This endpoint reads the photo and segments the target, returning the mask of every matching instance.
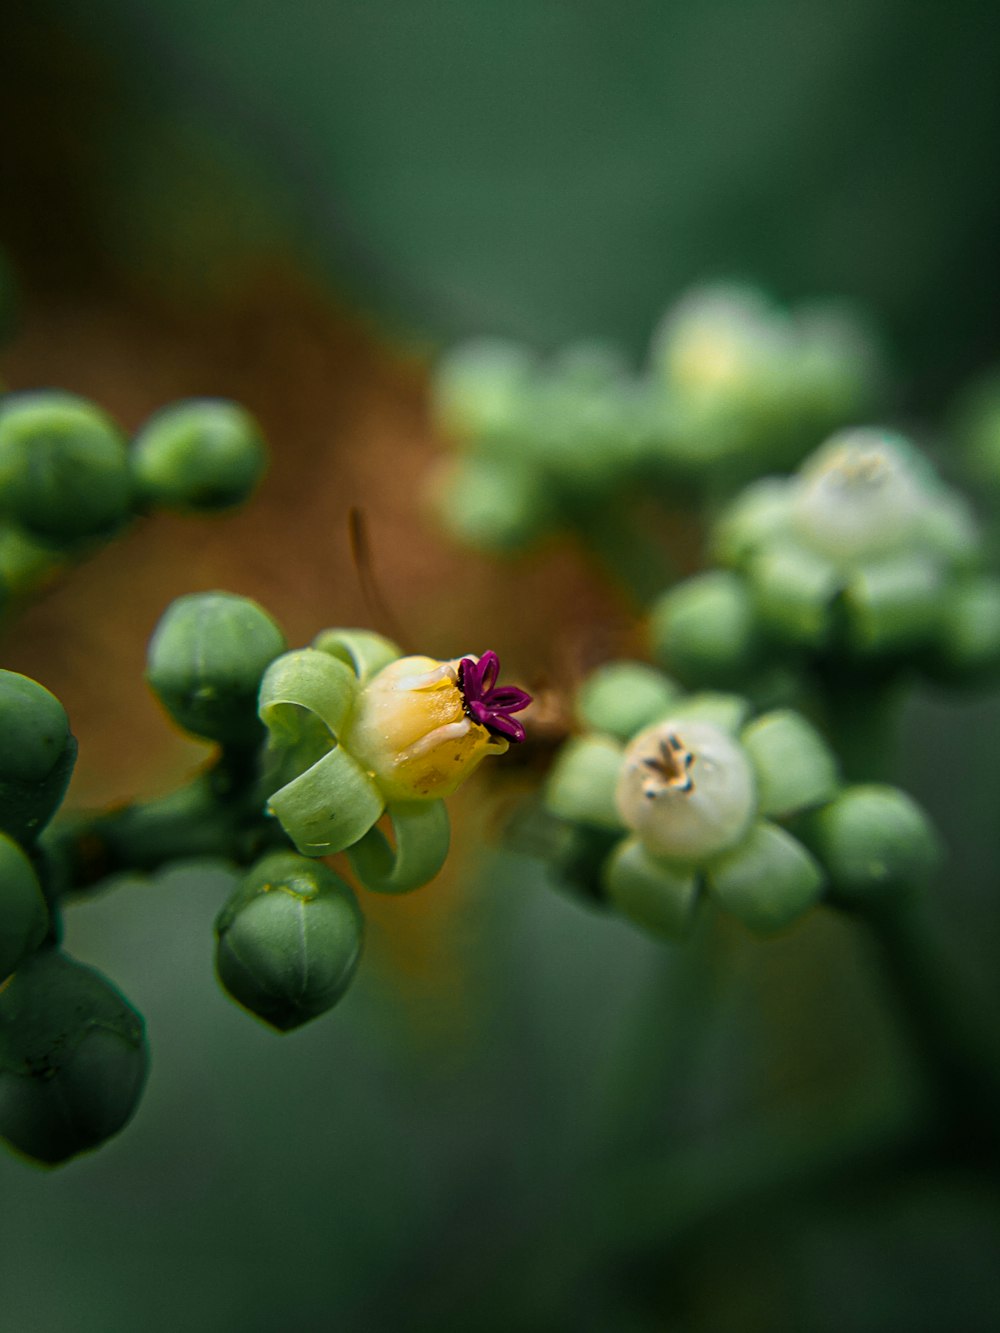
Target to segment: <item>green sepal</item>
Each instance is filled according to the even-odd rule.
[[[0,832],[0,983],[4,982],[25,958],[37,950],[45,939],[49,925],[48,908],[32,864],[16,842]]]
[[[22,844],[34,840],[49,821],[61,803],[72,774],[77,754],[77,743],[70,731],[68,718],[59,700],[35,680],[14,672],[0,669],[0,829]]]
[[[161,618],[150,641],[146,676],[148,684],[175,722],[194,735],[226,744],[245,745],[256,743],[262,734],[257,714],[257,694],[266,668],[286,647],[284,635],[272,617],[254,601],[223,591],[185,595],[173,601]]]
[[[909,553],[892,559],[864,565],[851,576],[846,588],[845,599],[848,615],[848,632],[852,646],[860,652],[878,654],[901,651],[931,640],[937,635],[945,610],[947,591],[937,563],[916,553]]]
[[[679,687],[657,670],[641,662],[623,661],[609,663],[592,672],[579,690],[575,704],[577,716],[588,729],[607,734],[619,740],[627,740],[648,725],[665,715],[680,695]]]
[[[736,738],[750,715],[751,706],[748,700],[739,695],[710,691],[687,695],[679,704],[670,709],[669,720],[706,722]]]
[[[326,654],[343,663],[351,669],[360,684],[365,684],[382,669],[403,655],[401,649],[391,640],[377,633],[361,629],[327,629],[318,634],[313,641],[313,649]]]
[[[659,598],[651,608],[650,625],[654,657],[665,667],[686,683],[725,687],[740,683],[757,666],[761,647],[757,618],[748,586],[739,574],[729,571],[710,571],[688,579]]]
[[[608,902],[626,917],[653,934],[669,939],[684,938],[692,928],[699,899],[700,882],[698,874],[692,867],[679,863],[665,861],[650,854],[637,837],[632,836],[619,843],[604,865],[603,878]]]
[[[842,577],[830,559],[790,542],[781,542],[764,549],[751,560],[748,572],[756,608],[767,629],[778,637],[797,645],[815,647],[823,644],[832,628],[831,607],[842,586]]]
[[[385,804],[381,791],[353,757],[338,745],[269,797],[268,807],[299,852],[305,856],[317,857],[330,855],[343,850],[364,836],[380,816]]]
[[[143,1019],[102,975],[54,950],[46,949],[28,956],[0,991],[0,1134],[18,1151],[44,1164],[55,1165],[102,1143],[123,1128],[138,1106],[149,1067]]]
[[[412,802],[396,802],[388,805],[385,810],[392,824],[395,848],[375,826],[348,850],[348,858],[359,881],[366,888],[379,893],[402,894],[422,887],[439,873],[447,857],[450,841],[450,828],[446,805],[440,800]]]
[[[620,828],[623,824],[616,807],[615,794],[622,765],[624,750],[620,744],[608,736],[596,735],[571,738],[561,749],[550,772],[545,791],[545,801],[549,810],[564,819],[605,828]]]
[[[925,811],[904,792],[894,787],[876,784],[852,785],[804,822],[800,831],[828,872],[833,898],[845,905],[882,907],[908,897],[926,887],[942,860],[942,846],[938,835]]]
[[[778,710],[764,715],[750,723],[741,733],[740,740],[750,757],[756,773],[759,809],[763,816],[784,818],[821,804],[833,796],[838,786],[838,770],[833,754],[819,733],[799,714],[789,710]]]
[[[221,984],[237,1002],[278,1031],[287,1032],[329,1010],[343,995],[355,974],[363,946],[364,920],[349,884],[322,863],[287,852],[278,852],[259,860],[216,918],[216,968]]]
[[[807,912],[818,900],[824,888],[825,878],[822,867],[804,846],[784,829],[764,820],[754,825],[746,839],[736,848],[713,860],[705,869],[708,890],[720,905],[754,931],[765,933],[780,930]]]

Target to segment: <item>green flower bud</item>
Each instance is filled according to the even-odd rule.
[[[435,373],[433,389],[435,413],[442,428],[449,434],[459,439],[499,438],[508,430],[512,419],[516,417],[532,379],[534,360],[526,350],[514,344],[485,339],[460,345],[440,362]]]
[[[64,709],[54,695],[32,679],[9,671],[0,671],[0,828],[17,841],[26,842],[35,838],[49,821],[62,801],[72,773],[78,745],[69,730],[69,722]]]
[[[671,718],[689,723],[706,723],[725,732],[732,737],[736,738],[749,717],[751,709],[747,699],[739,695],[710,691],[705,691],[685,696],[671,710]]]
[[[937,675],[961,681],[991,679],[1000,671],[1000,578],[982,576],[963,583],[947,597],[942,612],[939,640],[932,668]]]
[[[636,832],[649,853],[667,859],[700,862],[740,842],[756,813],[755,779],[748,757],[733,737],[711,723],[685,720],[674,716],[641,732],[626,749],[616,792],[616,804],[623,824]]]
[[[673,682],[651,667],[639,662],[613,662],[591,673],[576,696],[576,712],[586,727],[626,741],[637,732],[664,715],[678,699],[679,689]]]
[[[554,518],[553,506],[542,473],[532,466],[513,459],[474,456],[451,461],[438,475],[433,495],[439,518],[456,540],[475,549],[490,552],[516,551],[533,541]]]
[[[817,647],[823,644],[832,629],[831,608],[841,588],[841,576],[828,558],[792,542],[779,541],[761,551],[752,559],[748,573],[756,610],[766,628],[777,637],[799,646]]]
[[[40,947],[48,931],[49,915],[45,899],[31,863],[18,845],[4,834],[0,834],[0,983],[4,982],[21,962]]]
[[[170,405],[154,415],[142,428],[134,441],[129,460],[137,494],[142,503],[189,512],[221,510],[247,501],[267,468],[267,451],[259,428],[253,417],[242,407],[226,400],[196,399]]]
[[[669,939],[682,938],[688,934],[693,924],[699,895],[699,878],[689,866],[667,863],[653,856],[638,838],[632,837],[621,842],[608,860],[604,872],[607,899],[624,915],[651,933]]]
[[[791,510],[788,482],[783,479],[765,478],[748,486],[722,514],[712,534],[712,548],[714,557],[722,564],[741,567],[755,553],[790,530]]]
[[[652,607],[650,624],[654,654],[661,663],[683,681],[725,687],[743,681],[759,659],[760,644],[752,598],[745,582],[737,573],[713,570],[688,579],[661,597]]]
[[[142,1018],[101,975],[52,949],[29,956],[0,990],[0,1133],[17,1151],[52,1166],[104,1142],[126,1125],[138,1105],[149,1067]]]
[[[695,403],[707,401],[750,412],[783,388],[790,364],[792,328],[790,321],[758,289],[721,285],[697,289],[688,294],[670,310],[654,336],[652,365],[663,381],[681,397]]]
[[[928,641],[936,635],[945,611],[948,591],[941,570],[933,561],[913,553],[862,566],[852,577],[846,589],[848,635],[853,646],[861,653],[880,654],[902,651]]]
[[[616,806],[616,792],[622,766],[624,752],[621,745],[609,737],[598,735],[571,738],[562,748],[550,772],[546,788],[546,806],[555,814],[570,821],[606,828],[619,828],[622,822]]]
[[[763,932],[780,930],[805,913],[818,899],[825,883],[822,868],[804,847],[784,829],[763,821],[755,825],[744,842],[709,865],[706,872],[708,888],[719,904],[753,930]]]
[[[49,391],[11,396],[0,410],[0,506],[3,512],[37,538],[60,545],[107,536],[122,524],[130,513],[131,491],[124,440],[112,420],[93,405],[70,394]]]
[[[13,598],[24,598],[41,588],[55,576],[65,559],[65,555],[51,546],[37,541],[19,529],[0,530],[0,590]]]
[[[269,663],[285,650],[285,637],[276,623],[258,604],[246,598],[223,592],[184,595],[173,602],[159,621],[148,648],[147,681],[168,713],[182,728],[198,736],[228,744],[253,742],[263,733],[257,715],[257,697],[261,679]]]
[[[798,714],[786,709],[764,714],[745,728],[740,738],[755,770],[760,813],[766,816],[785,818],[823,803],[833,797],[838,784],[837,766],[834,757],[819,733]]]
[[[281,851],[265,858],[253,868],[218,917],[216,964],[220,982],[237,1002],[280,1032],[291,1031],[330,1009],[346,991],[359,962],[363,940],[363,918],[350,886],[322,863]]]
[[[926,887],[941,860],[941,846],[937,834],[924,811],[908,796],[894,787],[874,785],[851,786],[809,819],[802,832],[828,872],[834,894],[843,903],[856,906],[886,904]]]

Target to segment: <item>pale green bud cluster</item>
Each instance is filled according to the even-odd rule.
[[[727,686],[743,679],[770,659],[829,657],[867,663],[917,665],[936,675],[967,678],[1000,666],[1000,582],[983,571],[984,547],[972,512],[959,495],[945,486],[910,442],[892,432],[861,427],[834,436],[791,477],[754,482],[721,516],[713,533],[713,552],[725,569],[699,575],[663,595],[652,608],[651,629],[655,657],[686,681]]]
[[[824,897],[842,902],[881,901],[921,887],[937,862],[938,843],[926,817],[912,801],[892,788],[843,786],[833,752],[812,725],[796,712],[780,708],[752,718],[750,705],[738,696],[705,693],[685,696],[673,682],[634,662],[607,665],[580,691],[579,712],[589,730],[568,740],[557,758],[546,788],[546,806],[569,830],[554,857],[560,872],[652,932],[674,938],[689,931],[699,902],[707,898],[757,932],[778,930],[796,921]],[[643,680],[646,707],[632,710],[627,729],[615,683],[627,694],[630,680]]]
[[[516,551],[550,530],[587,529],[589,520],[617,503],[629,506],[651,495],[675,504],[678,485],[731,485],[776,465],[796,462],[825,432],[868,411],[879,396],[880,356],[857,316],[839,305],[783,312],[756,289],[711,287],[690,293],[669,311],[654,338],[648,367],[637,374],[615,348],[599,343],[575,344],[546,360],[517,345],[488,340],[462,345],[441,361],[433,384],[437,423],[456,450],[438,476],[435,499],[445,525],[461,542],[487,550]]]

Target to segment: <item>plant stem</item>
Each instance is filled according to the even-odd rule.
[[[42,839],[42,870],[57,898],[65,898],[89,891],[111,875],[130,872],[149,873],[174,860],[219,857],[240,865],[249,864],[271,846],[288,844],[276,821],[267,817],[256,793],[256,753],[223,751],[213,764],[180,789],[146,803],[129,804],[106,812],[80,816],[55,825]]]
[[[995,1023],[970,994],[960,967],[949,959],[924,902],[907,902],[891,910],[871,911],[862,917],[881,959],[899,1015],[920,1058],[944,1120],[968,1151],[982,1150],[995,1159],[998,1153],[997,1127],[1000,1123],[1000,1056]]]

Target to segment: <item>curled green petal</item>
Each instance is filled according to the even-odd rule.
[[[606,664],[592,673],[581,688],[576,701],[576,711],[581,720],[589,729],[607,734],[621,740],[627,740],[637,732],[664,715],[678,698],[679,690],[675,683],[653,668],[641,662],[622,661]]]
[[[616,806],[616,791],[623,760],[623,746],[606,735],[571,738],[562,749],[551,771],[546,789],[546,805],[554,814],[571,821],[608,828],[618,828],[623,825]]]
[[[303,730],[302,710],[312,714],[321,721],[334,740],[338,737],[343,728],[357,693],[357,679],[352,669],[336,657],[313,647],[283,654],[272,662],[262,678],[258,700],[259,715],[276,743],[294,744],[301,737]]]
[[[699,878],[691,867],[662,860],[651,855],[635,836],[620,842],[604,867],[603,876],[608,900],[624,915],[651,933],[670,939],[678,939],[688,934],[692,926],[699,897]]]
[[[819,898],[824,886],[823,869],[802,844],[778,826],[761,821],[751,831],[747,839],[735,849],[718,858],[707,868],[706,877],[710,892],[719,904],[753,930],[764,933],[781,929],[805,913]]]
[[[270,796],[268,806],[300,853],[307,856],[321,857],[343,850],[363,837],[379,817],[384,807],[384,800],[379,789],[357,762],[340,746],[327,753],[304,772]]]
[[[347,665],[353,672],[359,682],[364,684],[386,666],[402,656],[402,651],[393,641],[377,633],[361,629],[328,629],[320,633],[313,641],[313,648]]]
[[[348,857],[359,880],[364,887],[377,892],[399,894],[419,888],[435,877],[445,863],[450,843],[450,827],[447,811],[443,800],[391,803],[386,810],[393,826],[395,849],[378,828],[373,828],[358,842],[348,849]]]
[[[759,808],[764,816],[787,817],[820,804],[834,796],[838,781],[837,766],[831,751],[817,731],[800,715],[787,709],[766,714],[748,725],[741,734],[741,742],[749,755],[757,776]]]

